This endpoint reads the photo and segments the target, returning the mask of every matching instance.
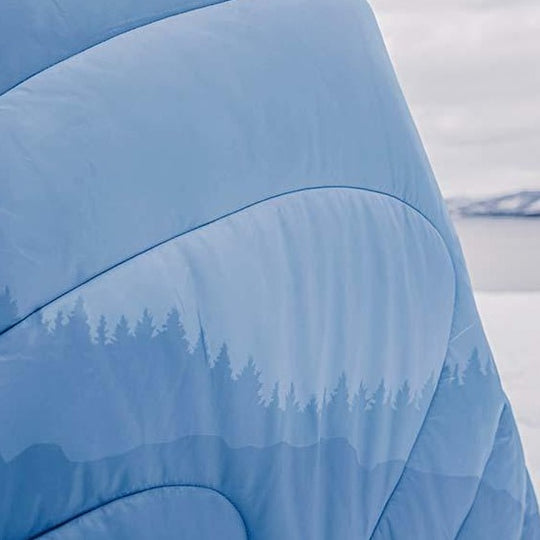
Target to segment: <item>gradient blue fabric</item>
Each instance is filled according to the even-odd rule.
[[[418,539],[540,539],[540,521],[516,426],[478,317],[460,247],[367,2],[361,0],[113,0],[82,3],[76,0],[9,0],[0,4],[0,538],[241,540]]]

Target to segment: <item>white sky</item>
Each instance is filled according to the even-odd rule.
[[[445,195],[495,193],[523,188],[540,190],[540,0],[370,0],[381,27],[399,78],[441,186]]]

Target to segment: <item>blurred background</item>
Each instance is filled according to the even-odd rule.
[[[477,302],[505,389],[510,398],[520,430],[532,479],[540,493],[540,325],[540,2],[536,0],[423,0],[371,0],[402,87],[452,215],[468,264]]]

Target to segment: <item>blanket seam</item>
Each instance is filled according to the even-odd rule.
[[[125,490],[119,493],[115,497],[100,503],[40,532],[30,537],[30,540],[36,540],[48,534],[80,520],[86,516],[118,501],[141,494],[161,489],[172,488],[191,488],[209,491],[222,497],[235,511],[239,518],[246,535],[246,540],[249,540],[248,528],[244,517],[237,506],[226,494],[219,490],[208,485],[193,483],[185,483],[172,481],[168,482],[166,481],[162,483],[154,483],[144,484],[131,490]]]
[[[384,196],[400,202],[423,218],[436,233],[445,249],[453,268],[455,284],[457,280],[454,262],[447,244],[436,226],[422,211],[395,195],[374,189],[343,185],[331,186],[327,185],[300,188],[272,195],[241,207],[212,219],[155,243],[150,246],[131,255],[107,267],[50,299],[16,320],[0,331],[0,338],[15,328],[29,318],[57,301],[96,279],[132,260],[177,239],[261,204],[283,197],[310,191],[323,190],[354,190]],[[451,329],[455,318],[453,313]],[[454,309],[456,300],[454,291]]]
[[[52,68],[70,59],[86,52],[117,37],[161,21],[177,16],[196,11],[231,1],[233,0],[208,0],[207,4],[185,9],[178,8],[178,9],[164,11],[158,14],[140,18],[133,21],[133,26],[129,26],[124,30],[114,33],[114,27],[103,33],[96,41],[91,44],[63,57],[23,78],[0,93],[0,98],[31,79]]]

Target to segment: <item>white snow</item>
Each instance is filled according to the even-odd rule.
[[[536,292],[476,292],[477,303],[505,390],[511,402],[521,435],[530,474],[538,494],[540,494],[540,291]]]

